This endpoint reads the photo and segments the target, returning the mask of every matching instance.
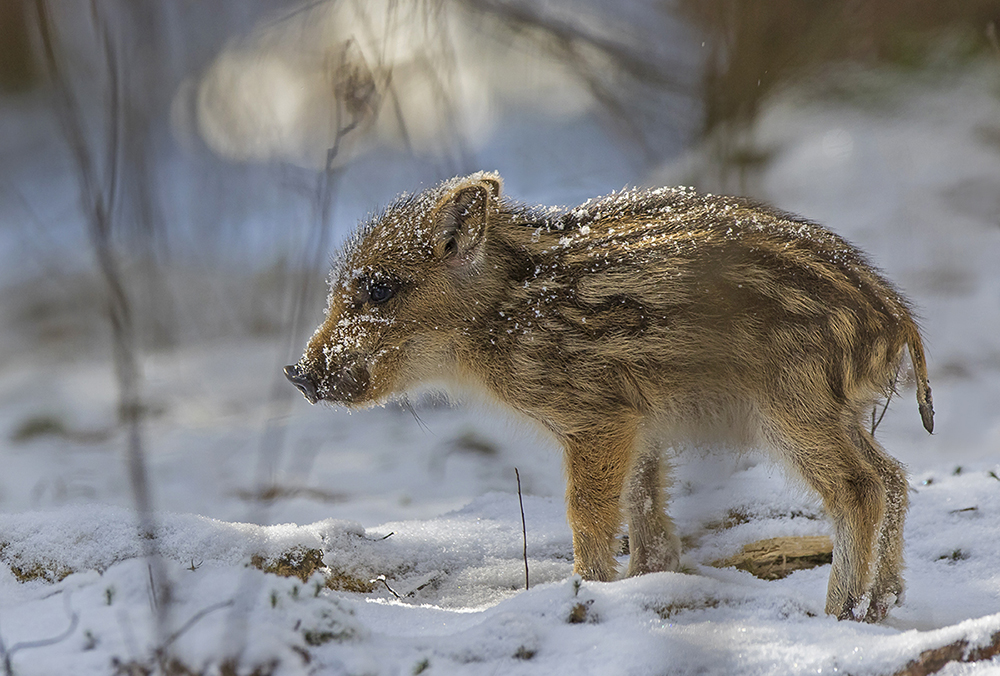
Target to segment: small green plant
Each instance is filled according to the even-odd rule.
[[[951,552],[938,557],[938,561],[946,561],[949,563],[957,563],[955,562],[966,560],[970,558],[969,554],[960,548],[954,550]]]

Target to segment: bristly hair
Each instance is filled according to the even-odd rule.
[[[372,212],[334,256],[333,265],[335,272],[340,270],[344,265],[358,250],[378,226],[391,221],[393,215],[397,213],[406,215],[408,220],[415,226],[423,221],[438,204],[442,197],[465,181],[477,176],[487,176],[499,179],[498,175],[485,172],[479,172],[471,177],[457,176],[439,183],[418,193],[403,192],[381,211]]]
[[[361,245],[382,221],[394,211],[402,211],[415,206],[420,195],[414,193],[404,192],[399,195],[388,205],[380,210],[369,212],[366,218],[354,231],[350,236],[333,255],[332,266],[334,275],[357,251]]]

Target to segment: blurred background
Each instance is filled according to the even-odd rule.
[[[911,390],[905,390],[886,421],[887,446],[917,468],[938,462],[956,445],[988,464],[1000,449],[1000,348],[1000,277],[995,269],[1000,249],[1000,0],[558,0],[219,0],[212,2],[136,0],[3,0],[0,7],[0,511],[23,511],[86,502],[129,504],[236,520],[299,521],[335,516],[373,523],[438,514],[488,490],[515,490],[512,468],[519,466],[527,492],[557,496],[562,490],[559,455],[547,441],[511,422],[430,399],[357,414],[308,406],[284,380],[279,367],[295,360],[322,315],[330,256],[359,221],[398,194],[479,169],[500,171],[508,194],[523,202],[568,206],[627,185],[686,184],[706,191],[747,194],[825,223],[860,244],[915,299],[928,335],[940,430],[932,441],[920,436]]]

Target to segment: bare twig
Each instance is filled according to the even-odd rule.
[[[524,2],[513,2],[509,0],[464,0],[465,4],[480,11],[498,16],[510,25],[538,29],[561,42],[582,44],[597,50],[607,58],[616,64],[621,71],[637,79],[674,91],[686,90],[663,66],[648,57],[648,52],[636,45],[632,45],[603,36],[583,25],[567,22],[539,10],[540,4]]]
[[[147,567],[148,573],[148,594],[150,606],[154,614],[157,614],[159,605],[157,597],[156,585],[152,571],[152,567],[148,565]]]
[[[69,594],[65,597],[66,609],[70,619],[70,623],[66,630],[57,636],[49,639],[19,642],[13,645],[8,650],[5,645],[0,635],[0,656],[3,656],[4,676],[14,676],[12,661],[13,655],[20,650],[47,647],[58,644],[71,636],[75,631],[79,619],[78,614],[70,609],[69,602]]]
[[[594,28],[598,21],[565,20],[540,4],[516,0],[460,0],[470,9],[496,18],[510,31],[523,34],[554,56],[557,61],[571,70],[598,104],[621,137],[641,152],[644,163],[654,161],[657,155],[656,140],[662,136],[662,125],[658,122],[653,131],[642,122],[641,106],[637,106],[628,90],[637,85],[643,89],[642,99],[649,101],[651,95],[690,95],[694,89],[673,74],[680,72],[677,64],[647,48],[642,40],[636,41],[630,31],[622,30],[616,35],[611,30]],[[657,110],[674,105],[672,98],[658,99]],[[610,23],[603,17],[599,23],[606,26]]]
[[[341,149],[341,141],[360,124],[360,102],[355,102],[354,107],[346,106],[347,120],[340,105],[334,113],[337,132],[332,145],[327,150],[325,167],[317,174],[312,194],[313,224],[298,262],[299,267],[308,271],[317,271],[324,265],[330,243],[333,207],[342,170],[334,163]],[[263,495],[267,486],[274,483],[272,476],[285,443],[287,432],[286,423],[294,398],[294,389],[290,387],[280,368],[276,367],[270,397],[271,414],[265,424],[258,449],[255,482],[258,488],[257,494]],[[308,303],[316,284],[323,279],[322,275],[305,275],[297,288],[289,289],[292,297],[287,317],[287,342],[280,364],[285,364],[299,341],[304,328]],[[225,642],[234,646],[234,653],[238,659],[245,649],[246,625],[253,600],[250,590],[255,578],[249,574],[244,576],[232,607]],[[268,504],[267,500],[256,500],[253,504],[253,512],[247,520],[252,523],[264,523]]]
[[[515,467],[515,473],[517,481],[519,502],[521,515],[522,525],[523,555],[525,574],[525,590],[529,589],[529,575],[526,538],[526,526],[520,479],[518,470]]]
[[[376,582],[382,582],[386,589],[392,593],[394,597],[401,600],[400,595],[388,584],[386,576],[383,574],[369,581],[369,582],[373,584]]]
[[[164,651],[173,643],[204,617],[213,612],[234,605],[234,600],[222,601],[209,606],[199,611],[185,622],[182,626],[169,636],[159,648],[160,651]]]

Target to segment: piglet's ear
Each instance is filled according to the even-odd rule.
[[[434,253],[438,258],[460,264],[466,263],[473,259],[485,237],[490,224],[491,215],[495,213],[500,191],[500,179],[489,176],[478,176],[474,181],[461,185],[448,194],[440,201],[434,216]]]

